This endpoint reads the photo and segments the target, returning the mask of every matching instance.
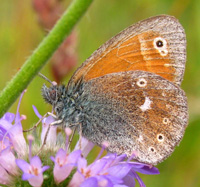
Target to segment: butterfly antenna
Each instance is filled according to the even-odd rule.
[[[55,82],[53,80],[53,82],[45,76],[39,72],[38,75],[42,78],[50,83],[50,84],[55,86]]]

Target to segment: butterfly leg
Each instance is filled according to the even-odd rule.
[[[74,128],[71,136],[67,147],[67,150],[69,150],[70,145],[72,141],[75,134],[76,129],[77,131],[77,126],[74,127],[76,128]]]
[[[79,137],[80,135],[79,142],[79,147],[81,151],[81,147],[82,135],[82,124],[80,122],[79,126],[80,124],[80,128]]]
[[[81,151],[81,147],[83,146],[81,146],[82,132],[82,124],[81,123],[77,123],[75,126],[74,124],[68,127],[70,128],[74,127],[73,130],[71,137],[69,141],[68,147],[68,149],[72,141],[76,130],[77,130],[79,124],[80,130],[79,137],[80,135],[79,142],[79,148]]]
[[[24,132],[28,132],[34,130],[36,127],[37,129],[37,127],[44,118],[49,115],[50,116],[51,116],[56,119],[57,119],[57,116],[52,113],[48,112],[43,116],[42,115],[42,119],[41,117],[40,119],[34,126],[29,129],[25,130],[22,131]]]
[[[49,125],[44,138],[42,145],[39,150],[37,154],[38,156],[40,154],[46,143],[47,138],[51,127],[52,126],[59,124],[63,122],[62,120],[58,120],[56,121],[55,121],[50,124]]]

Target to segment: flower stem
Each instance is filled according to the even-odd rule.
[[[21,68],[0,94],[0,118],[14,102],[20,94],[28,85],[33,78],[40,70],[45,64],[59,46],[69,34],[74,26],[85,12],[93,0],[74,0],[54,27],[50,32],[39,45],[35,50],[31,56],[29,57]]]

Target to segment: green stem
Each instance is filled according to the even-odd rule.
[[[66,11],[48,35],[44,39],[25,63],[20,70],[7,85],[4,89],[0,94],[0,116],[2,116],[14,102],[20,94],[28,85],[33,78],[40,70],[45,64],[59,46],[69,34],[74,26],[85,12],[93,0],[74,0]]]

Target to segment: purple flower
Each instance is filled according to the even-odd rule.
[[[59,126],[54,125],[56,126],[51,126],[46,140],[46,146],[48,146],[52,147],[56,145],[57,133],[57,127]],[[49,116],[45,118],[42,121],[42,126],[41,141],[43,144],[44,140],[44,139],[46,135],[47,129],[48,131],[49,124],[50,124],[56,120],[51,116]],[[36,107],[33,104],[33,109],[35,113],[38,117],[40,120],[42,117],[39,113]]]
[[[29,144],[29,153],[27,150],[28,147],[25,140],[21,123],[25,116],[19,114],[19,107],[22,96],[21,96],[16,115],[7,112],[0,120],[0,184],[10,185],[13,184],[14,178],[20,178],[19,167],[23,172],[21,181],[22,185],[24,180],[28,181],[31,186],[36,186],[38,187],[42,185],[44,180],[43,175],[44,171],[49,172],[46,176],[46,184],[50,186],[55,183],[58,184],[67,179],[68,181],[68,186],[75,187],[79,186],[82,187],[94,186],[109,187],[109,186],[116,187],[134,187],[137,180],[141,187],[145,187],[145,185],[137,173],[150,174],[157,174],[159,173],[158,169],[147,164],[130,161],[134,157],[134,153],[128,160],[126,155],[108,154],[102,158],[102,154],[107,146],[110,146],[104,141],[101,151],[91,164],[88,164],[86,158],[95,145],[83,137],[81,137],[72,151],[69,150],[69,138],[72,133],[71,129],[67,128],[65,129],[66,139],[65,143],[62,139],[60,145],[58,139],[60,137],[57,133],[57,126],[51,126],[46,141],[45,149],[44,147],[41,151],[39,146],[35,143],[33,151],[42,155],[43,161],[40,160],[39,156],[32,156],[32,143],[34,139],[31,135],[28,136]],[[32,107],[42,123],[43,128],[42,129],[40,145],[44,142],[47,130],[52,122],[56,122],[52,116],[42,117],[34,106]],[[54,163],[54,167],[50,168],[49,166],[42,166],[50,161],[50,157]],[[29,162],[23,159],[29,157]],[[74,174],[72,176],[72,170],[74,170]],[[69,181],[69,175],[72,179]],[[52,174],[53,172],[53,177],[51,178]]]
[[[14,148],[14,149],[18,155],[19,157],[23,157],[26,153],[27,151],[27,147],[25,139],[23,135],[23,131],[22,127],[21,120],[25,118],[23,117],[18,121],[16,122],[16,119],[15,121],[16,123],[8,130],[9,135],[12,142],[12,144]]]
[[[81,147],[82,155],[82,156],[86,157],[90,151],[91,151],[94,146],[94,143],[91,142],[86,139],[87,138],[81,137],[83,138],[79,139],[74,149],[75,150],[80,150],[80,146]],[[80,144],[81,141],[81,145]]]
[[[127,162],[131,167],[131,169],[127,175],[123,178],[124,183],[128,186],[133,187],[135,186],[135,179],[136,179],[141,187],[145,187],[145,185],[141,178],[139,176],[136,172],[138,172],[144,174],[152,175],[159,174],[159,170],[156,168],[150,165],[142,163],[134,162]],[[124,164],[126,164],[125,162]]]
[[[137,171],[142,173],[151,174],[157,174],[159,173],[157,169],[146,164],[139,163],[127,161],[123,161],[126,159],[126,155],[122,155],[118,156],[115,154],[110,154],[96,161],[89,165],[87,165],[87,162],[85,158],[79,158],[78,161],[77,166],[77,170],[72,179],[69,185],[70,187],[79,186],[91,186],[89,185],[94,184],[97,186],[113,186],[117,185],[124,186],[135,186],[135,179],[139,181],[140,186],[145,186],[143,182],[139,177],[136,172]]]
[[[79,158],[78,162],[78,166],[77,171],[74,175],[69,185],[69,186],[73,187],[74,186],[79,186],[83,183],[86,185],[88,183],[96,181],[98,185],[101,183],[107,184],[105,185],[108,186],[108,184],[112,185],[124,183],[122,179],[129,171],[131,169],[129,165],[123,165],[125,166],[117,165],[115,166],[117,167],[108,167],[108,165],[113,159],[112,157],[108,158],[110,157],[105,158],[103,157],[103,158],[98,160],[87,166],[87,160],[84,158]],[[116,174],[123,169],[124,169],[124,172],[119,173],[121,174]],[[89,179],[92,178],[93,178],[93,180]]]
[[[0,156],[0,163],[2,167],[11,174],[14,175],[18,175],[18,168],[15,162],[15,156],[11,150],[10,151],[10,147],[7,147],[7,148],[1,151]]]
[[[20,117],[19,112],[19,108],[22,96],[23,96],[24,92],[23,92],[20,98],[16,115],[11,113],[6,113],[0,120],[0,160],[1,170],[2,176],[6,176],[4,177],[5,181],[4,180],[5,184],[12,180],[11,174],[13,176],[17,176],[19,175],[18,168],[15,161],[16,157],[16,156],[20,157],[25,155],[26,151],[26,143],[23,135],[21,121],[22,120],[26,118],[23,116]],[[3,177],[2,180],[0,177],[0,181],[3,181]],[[14,121],[14,125],[12,124]]]
[[[21,95],[20,100],[18,106],[16,115],[15,115],[11,113],[6,113],[0,120],[0,140],[4,146],[4,148],[7,148],[9,146],[13,146],[14,149],[18,156],[21,157],[25,155],[27,150],[26,149],[26,142],[23,135],[23,131],[22,127],[21,120],[24,120],[26,117],[22,115],[21,117],[19,113],[19,108],[23,94],[24,94],[24,91]],[[15,121],[15,122],[13,126],[12,122]],[[1,151],[3,149],[1,148],[0,148]]]
[[[39,157],[37,156],[32,157],[32,145],[33,137],[31,136],[28,137],[29,141],[29,156],[30,164],[25,161],[21,159],[16,159],[16,163],[21,170],[23,171],[22,180],[28,180],[28,181],[32,186],[36,186],[38,187],[42,185],[43,181],[43,172],[50,168],[48,167],[50,166],[43,166],[42,168],[42,163]]]
[[[76,150],[70,153],[68,153],[68,149],[69,137],[71,133],[71,130],[68,128],[65,129],[66,137],[66,146],[65,150],[61,148],[61,150],[60,148],[56,154],[55,159],[52,155],[51,158],[51,159],[55,164],[53,172],[54,174],[54,179],[56,183],[57,184],[58,184],[67,178],[76,165],[78,159],[81,155],[81,150]]]
[[[49,166],[46,166],[42,167],[42,163],[39,157],[38,156],[34,156],[30,161],[30,164],[23,160],[19,159],[16,160],[16,162],[19,168],[23,171],[22,180],[28,180],[30,184],[30,185],[39,187],[40,186],[42,185],[43,181],[43,172],[48,169],[49,169]]]
[[[57,152],[55,159],[54,157],[51,157],[51,159],[55,164],[53,172],[55,181],[58,184],[67,178],[76,164],[76,163],[78,159],[81,155],[81,151],[79,150],[71,152],[73,153],[67,154],[65,150],[61,149]]]
[[[12,179],[13,179],[7,172],[5,169],[6,168],[3,168],[0,164],[0,184],[8,185],[12,183]]]

